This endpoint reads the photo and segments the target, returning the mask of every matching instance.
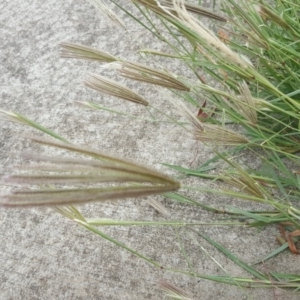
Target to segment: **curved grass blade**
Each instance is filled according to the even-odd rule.
[[[7,121],[14,122],[18,123],[22,125],[26,125],[32,127],[53,137],[64,142],[67,142],[67,140],[62,137],[54,132],[54,131],[48,129],[36,122],[20,114],[14,112],[10,112],[3,110],[0,109],[0,114],[2,114],[3,120]]]
[[[267,276],[260,272],[259,272],[247,264],[243,262],[238,258],[231,253],[231,252],[221,245],[211,239],[205,235],[195,230],[190,228],[190,230],[191,230],[211,244],[217,249],[223,253],[224,254],[230,259],[242,268],[257,278],[258,278],[261,280],[267,280],[268,278]]]

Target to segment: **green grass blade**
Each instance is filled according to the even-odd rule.
[[[205,235],[195,230],[191,229],[194,232],[211,244],[217,249],[223,253],[223,254],[234,262],[242,268],[257,278],[258,278],[261,280],[267,280],[268,278],[264,274],[257,271],[249,265],[243,262],[224,247],[222,246]]]
[[[20,114],[14,112],[10,112],[2,110],[0,110],[0,113],[4,114],[6,119],[6,120],[10,121],[15,122],[29,126],[47,134],[48,135],[53,137],[59,140],[64,142],[68,142],[68,141],[53,131],[26,117]]]

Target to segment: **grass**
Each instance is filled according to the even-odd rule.
[[[105,64],[127,79],[163,87],[174,93],[174,99],[170,100],[187,121],[179,122],[166,112],[162,113],[168,120],[184,128],[187,134],[192,134],[193,138],[209,146],[214,153],[214,157],[195,169],[186,168],[176,165],[168,165],[184,178],[192,176],[220,182],[217,188],[184,185],[175,180],[148,168],[100,152],[72,144],[55,133],[19,114],[0,111],[6,119],[33,127],[57,140],[30,138],[35,142],[88,156],[93,159],[75,159],[30,155],[25,158],[45,163],[24,168],[25,172],[9,175],[4,178],[6,183],[31,184],[40,188],[16,191],[3,197],[1,205],[10,207],[52,205],[57,211],[80,225],[158,267],[163,267],[158,263],[100,231],[98,226],[184,226],[202,251],[200,240],[204,239],[249,274],[250,278],[241,278],[228,274],[217,276],[199,274],[191,268],[187,271],[164,267],[171,271],[241,287],[268,287],[288,288],[298,292],[300,285],[300,274],[263,273],[240,259],[223,246],[200,232],[197,226],[245,226],[262,228],[268,225],[279,226],[281,246],[259,261],[265,261],[288,249],[296,254],[300,254],[296,244],[300,237],[300,212],[299,205],[300,183],[299,159],[300,123],[300,61],[299,48],[300,26],[298,20],[299,1],[290,2],[274,0],[272,5],[265,1],[246,3],[230,0],[224,1],[221,14],[208,11],[195,4],[186,4],[181,0],[165,1],[163,6],[156,1],[132,1],[139,12],[139,16],[132,15],[125,7],[111,0],[117,6],[169,47],[169,52],[146,49],[140,50],[150,56],[161,56],[179,60],[190,70],[190,76],[184,77],[164,69],[154,68],[121,59],[103,51],[80,45],[68,43],[61,44],[61,56],[68,58],[94,60]],[[199,223],[177,221],[171,222],[118,221],[102,219],[85,218],[74,205],[80,203],[144,196],[154,194],[161,194],[178,204],[186,204],[215,213],[224,213],[230,221]],[[247,211],[234,206],[224,211],[198,202],[186,196],[184,191],[194,191],[223,195],[268,206],[268,210]],[[144,106],[152,106],[143,97],[125,86],[102,76],[90,74],[84,85],[99,91]],[[164,281],[161,285],[175,299],[189,299],[186,293]],[[259,159],[261,167],[245,166],[236,158],[240,153]],[[91,1],[123,28],[125,24],[100,1]],[[93,109],[108,109],[91,102],[80,104]],[[212,20],[214,30],[210,29],[201,21],[204,17]],[[197,96],[201,92],[207,100],[200,102]],[[66,189],[59,186],[68,184],[72,186]],[[179,249],[184,254],[184,246]]]

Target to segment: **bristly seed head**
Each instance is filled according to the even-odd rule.
[[[124,62],[117,63],[122,67],[118,69],[121,75],[127,78],[131,79],[164,87],[174,89],[185,91],[190,91],[190,88],[185,84],[178,80],[176,75],[163,71],[146,66],[136,63]]]
[[[110,62],[118,61],[118,58],[117,58],[110,54],[100,50],[90,47],[72,43],[61,43],[60,45],[62,49],[60,51],[60,56],[64,58],[74,58],[79,59],[94,60],[107,63]]]
[[[178,182],[158,172],[131,162],[81,146],[56,141],[47,139],[43,139],[34,137],[32,140],[42,144],[87,155],[95,159],[93,160],[88,160],[68,158],[62,158],[42,156],[29,154],[26,157],[32,160],[43,161],[49,163],[45,167],[42,165],[35,165],[31,170],[31,174],[26,173],[7,175],[2,178],[6,183],[15,184],[28,184],[37,185],[43,187],[48,186],[44,189],[37,189],[17,190],[7,195],[2,196],[0,206],[11,207],[50,206],[81,204],[91,202],[95,202],[145,196],[164,193],[177,190],[180,186]],[[49,188],[49,184],[71,185],[78,184],[86,187],[57,188],[53,187]],[[100,183],[109,183],[109,186],[99,187]],[[26,169],[30,171],[30,164]],[[59,172],[59,175],[54,173]]]
[[[89,74],[87,80],[83,82],[86,86],[98,91],[104,93],[130,101],[139,104],[146,106],[148,106],[148,102],[142,97],[141,96],[125,86],[106,77],[94,74]]]
[[[196,129],[194,132],[194,138],[203,142],[207,142],[218,145],[237,145],[246,144],[250,142],[243,136],[237,133],[220,126],[216,125],[208,124],[203,124],[204,130],[202,131]]]

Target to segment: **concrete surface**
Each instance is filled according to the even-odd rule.
[[[196,144],[175,125],[136,121],[102,112],[84,110],[74,105],[74,101],[92,101],[143,117],[148,116],[144,108],[125,103],[119,100],[100,95],[83,87],[81,83],[87,72],[103,73],[98,64],[91,62],[60,59],[58,52],[58,44],[63,41],[78,42],[86,45],[98,47],[115,55],[132,60],[142,61],[135,51],[144,47],[161,49],[160,43],[154,42],[145,31],[120,12],[119,14],[128,26],[128,33],[113,25],[92,6],[82,0],[67,0],[63,1],[49,0],[1,0],[0,5],[0,108],[21,113],[52,129],[72,141],[112,152],[133,159],[171,174],[170,170],[161,166],[160,162],[188,165],[195,155]],[[245,290],[179,275],[155,268],[119,248],[72,223],[49,209],[22,209],[8,210],[0,209],[0,300],[13,299],[164,299],[164,293],[155,285],[161,277],[176,284],[197,299],[299,299],[297,295],[292,295],[280,290],[271,289]],[[167,266],[187,268],[186,263],[178,250],[175,230],[165,227],[110,227],[102,230]],[[271,227],[259,232],[254,229],[205,227],[199,228],[250,264],[276,248],[276,228]],[[87,216],[122,219],[147,220],[164,220],[163,216],[159,215],[146,203],[146,199],[87,205],[80,208]],[[17,137],[22,133],[34,131],[15,124],[0,122],[0,173],[5,173],[12,164],[20,162],[19,158],[10,154],[22,151],[52,151],[30,145]],[[183,228],[178,231],[183,235],[186,250],[196,271],[205,274],[223,275],[223,271],[208,257],[200,249]],[[215,220],[219,217],[188,206],[176,205],[159,197],[154,197],[163,202],[173,214],[169,219],[194,220]],[[287,252],[259,267],[264,271],[290,272],[299,273],[299,258]],[[166,92],[161,97],[157,90],[147,85],[127,83],[157,106],[172,111],[166,99]],[[248,276],[204,241],[198,241],[229,274],[236,276]],[[228,203],[250,208],[252,204],[239,202],[235,200],[190,193],[199,201],[222,207]],[[210,155],[209,150],[199,144],[196,164],[206,160]],[[170,69],[177,71],[181,68],[178,62],[167,63]],[[208,183],[190,179],[190,183],[203,185]],[[11,187],[1,185],[1,193],[7,192]]]

